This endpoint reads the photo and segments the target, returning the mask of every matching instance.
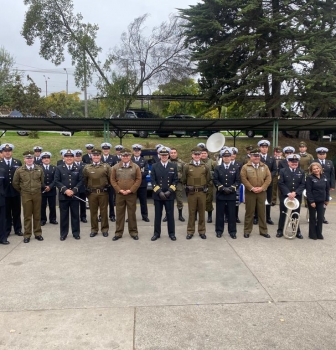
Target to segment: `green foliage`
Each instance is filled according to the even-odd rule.
[[[45,106],[46,110],[50,111],[50,110],[63,117],[84,117],[82,103],[80,99],[80,93],[78,92],[67,95],[65,91],[57,93],[53,93],[42,99]]]

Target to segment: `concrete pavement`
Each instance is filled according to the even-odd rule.
[[[231,240],[226,231],[222,239],[215,238],[214,224],[207,224],[207,241],[196,235],[191,241],[185,240],[186,224],[176,220],[176,243],[167,237],[165,222],[160,240],[151,243],[154,215],[153,205],[149,203],[150,223],[143,222],[137,212],[140,241],[133,241],[126,231],[122,240],[112,242],[115,224],[110,222],[110,237],[104,238],[101,234],[93,238],[89,238],[90,224],[81,224],[81,241],[74,240],[70,234],[65,242],[59,241],[59,227],[48,224],[43,227],[44,242],[33,239],[29,244],[23,244],[22,238],[10,235],[10,246],[0,246],[0,349],[155,349],[165,350],[188,349],[336,349],[336,343],[336,235],[335,230],[336,204],[334,200],[328,207],[326,216],[330,223],[324,226],[324,241],[308,240],[308,224],[305,219],[306,208],[302,209],[301,228],[305,240],[288,240],[275,238],[276,226],[269,226],[270,240],[259,236],[256,225],[249,239],[243,239],[243,224],[238,224],[238,240]],[[272,207],[272,220],[277,223],[279,207]],[[244,205],[240,206],[240,218],[243,223]],[[182,212],[187,216],[187,205]]]

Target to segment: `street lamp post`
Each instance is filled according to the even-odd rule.
[[[45,79],[46,93],[46,98],[48,94],[48,79],[50,79],[50,78],[45,76],[44,74],[43,76]]]
[[[66,73],[67,77],[66,82],[66,93],[68,96],[68,73],[66,68],[63,68]]]

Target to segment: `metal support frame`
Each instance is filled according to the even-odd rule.
[[[273,149],[278,146],[278,141],[279,125],[279,121],[277,118],[275,121],[274,119],[273,126],[273,144],[272,142]]]
[[[109,142],[110,137],[109,126],[109,122],[108,120],[104,120],[104,142]]]

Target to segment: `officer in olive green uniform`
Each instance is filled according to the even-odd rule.
[[[267,231],[265,202],[266,198],[266,191],[271,182],[271,174],[267,165],[260,161],[260,156],[259,149],[255,149],[250,152],[250,161],[241,168],[241,181],[245,187],[245,206],[244,237],[248,239],[253,227],[253,219],[255,210],[257,207],[259,228],[260,235],[266,238],[271,238]]]
[[[310,164],[314,161],[314,158],[312,154],[307,153],[307,144],[303,141],[302,140],[299,144],[299,152],[300,157],[299,164],[299,168],[304,171],[305,175],[307,176],[309,172],[309,168]]]
[[[83,177],[84,183],[88,197],[91,220],[91,230],[90,237],[95,237],[98,233],[99,229],[98,224],[98,210],[100,211],[101,219],[101,231],[104,237],[108,237],[109,224],[108,219],[108,202],[109,197],[108,193],[109,181],[111,170],[109,164],[101,162],[101,149],[93,149],[91,153],[92,163],[85,166],[83,172]]]
[[[278,185],[279,169],[279,164],[281,160],[285,159],[282,154],[282,148],[279,146],[278,146],[274,148],[274,157],[276,164],[276,172],[274,176],[272,178],[272,199],[271,204],[272,206],[276,205],[279,192]]]
[[[208,185],[208,190],[206,194],[206,210],[208,214],[207,223],[211,223],[212,221],[212,213],[214,209],[213,204],[213,192],[214,194],[213,176],[214,170],[217,165],[217,163],[209,157],[208,150],[204,147],[201,152],[201,161],[205,163],[208,167],[210,171],[210,181]]]
[[[246,154],[242,161],[243,163],[244,164],[248,163],[250,160],[250,153],[252,149],[253,151],[254,147],[251,145],[249,145],[245,147],[246,153]]]
[[[206,194],[209,182],[210,182],[210,171],[207,165],[200,161],[201,153],[201,147],[197,147],[192,150],[192,160],[184,166],[182,179],[182,183],[186,186],[186,190],[188,202],[189,217],[188,218],[187,234],[186,238],[191,239],[195,232],[195,215],[197,211],[199,213],[198,230],[199,234],[202,239],[206,239],[205,215],[206,199]]]
[[[139,240],[136,216],[136,211],[137,191],[141,183],[142,179],[140,168],[139,166],[131,161],[131,150],[124,148],[121,152],[121,161],[113,166],[111,172],[110,181],[116,193],[116,225],[115,236],[111,239],[115,241],[121,238],[124,230],[125,216],[126,208],[128,215],[128,229],[129,233],[134,240]]]
[[[27,151],[23,153],[25,165],[16,170],[13,179],[13,186],[17,191],[21,193],[22,202],[24,218],[24,243],[29,243],[32,232],[32,225],[35,237],[39,241],[43,241],[41,225],[41,207],[42,197],[41,190],[44,185],[44,176],[43,169],[38,165],[34,163],[34,155],[32,151]]]
[[[176,199],[178,211],[178,219],[182,222],[186,221],[185,220],[182,213],[183,207],[183,187],[182,182],[183,168],[185,164],[185,162],[178,158],[178,153],[176,149],[177,148],[171,148],[170,153],[170,161],[177,165],[178,178],[178,182],[176,188],[175,195],[176,193]],[[163,220],[164,222],[168,220],[166,216]]]

